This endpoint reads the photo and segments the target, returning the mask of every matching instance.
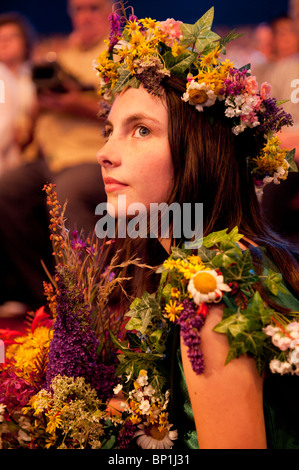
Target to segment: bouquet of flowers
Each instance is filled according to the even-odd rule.
[[[0,335],[5,345],[5,362],[1,365],[0,388],[0,431],[2,448],[28,447],[33,448],[104,448],[113,446],[117,435],[115,430],[122,422],[120,413],[114,417],[107,404],[118,381],[115,375],[116,363],[116,349],[112,342],[109,332],[119,337],[122,319],[117,311],[111,312],[107,307],[107,299],[112,289],[121,281],[108,266],[104,273],[100,273],[98,260],[103,248],[97,240],[83,240],[76,231],[70,233],[64,226],[64,209],[59,204],[54,187],[51,183],[45,187],[51,216],[50,227],[56,266],[55,275],[48,274],[51,281],[43,284],[47,303],[35,312],[28,313],[27,329],[24,333],[8,330],[0,331]]]

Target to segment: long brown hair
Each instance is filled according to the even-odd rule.
[[[174,185],[167,203],[177,202],[181,204],[198,202],[203,203],[203,234],[225,229],[232,230],[236,225],[246,238],[265,248],[269,256],[280,270],[289,287],[295,294],[299,294],[299,256],[295,249],[282,240],[267,227],[262,215],[261,208],[256,196],[254,185],[247,163],[247,157],[257,155],[263,143],[263,139],[254,138],[249,130],[235,137],[232,131],[228,119],[224,118],[224,112],[216,107],[222,107],[221,103],[216,104],[210,109],[206,107],[204,112],[198,112],[195,108],[184,102],[181,98],[185,90],[185,81],[175,77],[165,78],[164,86],[169,118],[169,139],[174,169]],[[119,245],[117,239],[114,248],[119,248],[119,259],[124,260],[135,255],[145,262],[153,265],[161,263],[167,254],[161,248],[158,240],[143,239],[138,241],[129,239]],[[157,282],[150,271],[133,267],[124,273],[131,276],[130,287],[130,295],[141,295],[143,290],[154,290]],[[249,244],[257,271],[262,269],[258,252]],[[109,256],[104,262],[108,263]]]

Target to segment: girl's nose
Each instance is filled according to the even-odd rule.
[[[112,143],[112,142],[108,140],[104,146],[98,151],[97,155],[97,159],[99,163],[101,166],[106,168],[118,166],[121,164],[121,153],[119,147],[116,142]]]

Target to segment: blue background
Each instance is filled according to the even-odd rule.
[[[181,0],[129,0],[128,4],[133,5],[136,16],[143,17],[148,16],[162,21],[168,17],[181,20],[188,23],[194,23],[207,10],[213,5],[215,8],[215,13],[214,26],[223,25],[233,28],[239,25],[253,25],[263,22],[268,22],[273,18],[287,12],[288,6],[288,0],[250,0],[246,2],[239,0],[191,0],[187,1]],[[71,25],[67,13],[67,0],[0,0],[0,13],[11,11],[17,11],[25,15],[31,22],[40,35],[47,35],[53,33],[62,33],[71,31]]]

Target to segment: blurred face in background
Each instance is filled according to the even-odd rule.
[[[72,22],[74,30],[83,45],[90,46],[107,36],[109,32],[109,25],[108,17],[111,13],[112,4],[110,0],[69,0],[69,12]]]
[[[273,35],[273,39],[274,53],[277,59],[281,59],[290,56],[299,52],[299,36],[297,32],[294,24],[292,20],[288,18],[283,18],[276,20],[272,27]]]
[[[11,23],[0,25],[0,62],[2,62],[6,65],[11,69],[15,68],[26,60],[26,45],[24,35],[17,24]]]

